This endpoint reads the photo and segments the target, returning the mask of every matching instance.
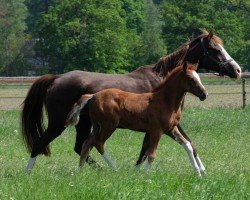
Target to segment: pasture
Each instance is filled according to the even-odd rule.
[[[95,169],[87,165],[79,170],[77,166],[79,157],[73,152],[75,133],[73,126],[67,129],[62,135],[52,143],[52,156],[48,158],[43,156],[38,157],[34,170],[28,175],[23,172],[30,156],[26,151],[21,139],[19,123],[19,105],[22,100],[13,98],[1,99],[0,124],[0,199],[233,199],[249,199],[250,193],[250,159],[249,155],[250,149],[250,112],[249,99],[245,110],[240,109],[242,99],[240,95],[212,95],[205,102],[201,103],[188,96],[181,123],[193,141],[207,170],[207,174],[201,179],[197,177],[192,168],[185,150],[178,144],[166,136],[163,136],[158,147],[157,156],[151,171],[135,170],[134,165],[139,153],[144,134],[125,130],[118,130],[108,141],[106,147],[107,151],[119,167],[117,172],[112,171],[94,149],[91,154],[101,165],[103,169]],[[19,86],[14,88],[7,85],[0,88],[0,98],[7,94],[15,97],[25,96],[29,86]],[[210,93],[216,91],[238,91],[241,87],[236,84],[210,84],[209,80],[206,87]]]

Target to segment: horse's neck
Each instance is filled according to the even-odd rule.
[[[183,48],[176,51],[172,53],[171,54],[164,57],[159,60],[158,63],[156,63],[153,69],[155,71],[159,73],[164,76],[166,75],[175,68],[178,67],[178,66],[180,62],[183,58],[185,54],[186,50],[186,47],[183,47]]]

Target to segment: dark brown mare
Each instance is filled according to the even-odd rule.
[[[130,73],[122,75],[118,74],[114,75],[108,74],[95,73],[80,71],[74,71],[59,75],[44,75],[35,82],[30,89],[27,96],[24,101],[21,117],[22,134],[28,151],[31,152],[31,159],[26,169],[31,170],[38,154],[50,155],[50,149],[48,144],[61,134],[65,128],[65,121],[70,110],[76,101],[84,94],[92,94],[104,89],[111,88],[116,88],[131,92],[142,93],[150,91],[162,82],[166,74],[184,61],[192,63],[199,63],[198,69],[202,68],[218,72],[221,76],[226,75],[232,78],[239,78],[241,75],[241,69],[237,63],[231,58],[222,46],[222,40],[211,32],[210,33],[204,32],[203,34],[191,41],[184,44],[183,47],[168,56],[161,58],[157,64],[141,67]],[[89,135],[91,127],[91,122],[87,112],[83,110],[80,117],[80,121],[75,128],[77,133],[76,138],[75,151],[80,155],[82,144]],[[43,123],[43,108],[44,104],[47,111],[48,117],[48,126],[45,130]],[[178,124],[179,131],[190,141],[190,140]],[[148,139],[147,133],[143,144],[146,144]],[[144,145],[138,163],[141,159],[144,151]],[[168,132],[168,135],[174,138],[173,133]],[[194,151],[195,156],[198,154]]]
[[[185,64],[176,68],[167,76],[166,80],[151,92],[147,93],[139,94],[127,92],[117,89],[106,89],[91,95],[83,95],[75,105],[70,113],[66,123],[68,124],[76,119],[82,109],[87,105],[89,110],[89,114],[93,125],[93,130],[87,140],[83,143],[80,160],[80,166],[82,166],[93,146],[97,149],[111,167],[116,168],[115,164],[104,149],[104,145],[106,141],[118,127],[124,128],[147,133],[149,138],[143,157],[142,162],[147,159],[148,166],[150,166],[156,156],[156,150],[161,136],[165,133],[173,130],[179,122],[182,110],[181,106],[184,100],[185,93],[189,92],[200,98],[202,101],[206,99],[207,94],[196,71],[196,66]],[[200,169],[195,160],[190,142],[186,140],[180,133],[175,135],[187,151],[193,165],[193,166],[200,176],[201,174]]]

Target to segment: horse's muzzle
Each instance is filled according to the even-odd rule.
[[[222,76],[226,75],[230,77],[231,78],[237,79],[241,78],[241,69],[239,65],[233,60],[224,67],[223,66],[222,70],[220,74]]]
[[[202,92],[200,96],[199,97],[200,100],[203,101],[207,98],[208,94],[207,92]]]

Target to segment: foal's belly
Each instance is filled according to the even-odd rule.
[[[128,129],[141,132],[145,132],[148,128],[148,123],[149,123],[147,119],[140,119],[140,120],[135,118],[131,118],[131,120],[125,120],[121,119],[119,123],[119,127],[121,128]]]

